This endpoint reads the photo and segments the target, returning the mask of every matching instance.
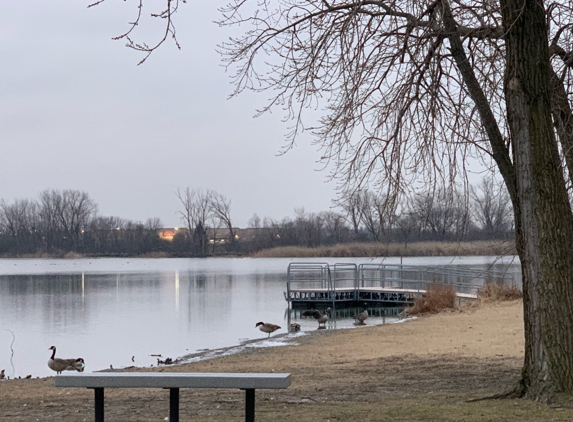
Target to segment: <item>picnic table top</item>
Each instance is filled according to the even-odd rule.
[[[55,376],[55,387],[111,388],[227,388],[250,389],[272,389],[287,388],[291,383],[291,376],[287,373],[198,373],[173,372],[96,372],[85,374],[87,373],[60,374]]]

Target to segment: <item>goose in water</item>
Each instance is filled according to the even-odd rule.
[[[79,372],[83,371],[85,367],[85,362],[83,358],[71,359],[63,359],[55,357],[56,351],[56,346],[51,346],[48,350],[52,350],[52,354],[48,362],[48,367],[54,371],[59,374],[65,370],[75,370]]]
[[[274,324],[261,322],[257,322],[256,327],[259,327],[259,330],[265,333],[268,333],[268,337],[270,337],[270,334],[277,330],[282,328],[279,326]]]
[[[308,310],[303,312],[301,316],[306,316],[315,318],[318,322],[319,324],[319,328],[322,328],[321,325],[325,325],[329,318],[328,314],[331,310],[331,308],[327,308],[325,312],[322,314],[317,310]]]
[[[356,315],[353,319],[357,320],[358,324],[364,324],[364,322],[368,317],[369,315],[367,310],[364,310]]]

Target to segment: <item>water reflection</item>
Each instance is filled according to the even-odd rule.
[[[4,335],[9,328],[16,335],[14,363],[17,371],[10,376],[44,376],[50,374],[45,363],[49,355],[47,348],[54,344],[63,358],[66,353],[84,355],[90,371],[111,366],[118,367],[131,364],[131,356],[135,355],[137,365],[151,365],[155,360],[150,354],[160,354],[174,358],[199,349],[214,348],[238,344],[241,338],[251,338],[258,335],[253,326],[259,318],[280,319],[285,304],[282,295],[283,283],[267,278],[267,292],[263,294],[246,279],[229,274],[200,274],[176,271],[162,273],[70,274],[22,275],[0,276],[0,326],[3,332],[0,336],[0,369],[8,368],[9,337]],[[269,297],[277,298],[272,306]]]
[[[398,307],[369,304],[365,306],[339,306],[333,309],[324,305],[319,308],[297,307],[291,308],[287,308],[285,312],[285,318],[287,319],[288,327],[292,327],[294,324],[300,326],[301,330],[310,330],[314,328],[319,329],[319,325],[314,317],[302,315],[307,311],[315,309],[322,314],[326,312],[330,316],[325,326],[332,329],[339,328],[350,328],[354,326],[379,325],[397,321],[403,318],[402,313],[405,307]],[[366,309],[369,315],[364,324],[360,324],[355,320],[355,316]]]

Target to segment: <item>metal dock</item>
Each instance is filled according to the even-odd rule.
[[[437,284],[453,286],[459,299],[476,299],[480,289],[490,282],[503,283],[513,283],[513,275],[505,272],[468,269],[456,267],[439,267],[369,264],[357,264],[298,263],[294,262],[288,265],[286,300],[291,305],[313,306],[346,305],[353,306],[359,303],[376,303],[394,306],[405,306],[412,303],[414,299],[425,293],[429,284]]]

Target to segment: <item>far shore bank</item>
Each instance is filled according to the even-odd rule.
[[[280,247],[262,250],[251,256],[259,258],[293,258],[316,257],[416,257],[443,256],[499,256],[516,255],[515,242],[497,241],[478,241],[466,242],[450,241],[439,242],[435,241],[429,242],[395,243],[359,243],[337,244],[329,246],[320,246],[315,248],[295,246]]]
[[[516,256],[515,242],[511,241],[492,240],[492,241],[471,241],[462,242],[458,241],[397,243],[370,242],[358,243],[348,243],[314,247],[288,246],[266,249],[247,255],[232,254],[218,255],[210,255],[206,257],[229,258],[245,257],[254,258],[310,258],[325,257],[348,258],[405,257],[458,256]],[[1,258],[12,259],[72,259],[95,258],[195,258],[191,255],[171,254],[166,252],[150,253],[138,255],[84,254],[73,252],[50,254],[43,253],[16,255],[2,255]]]

